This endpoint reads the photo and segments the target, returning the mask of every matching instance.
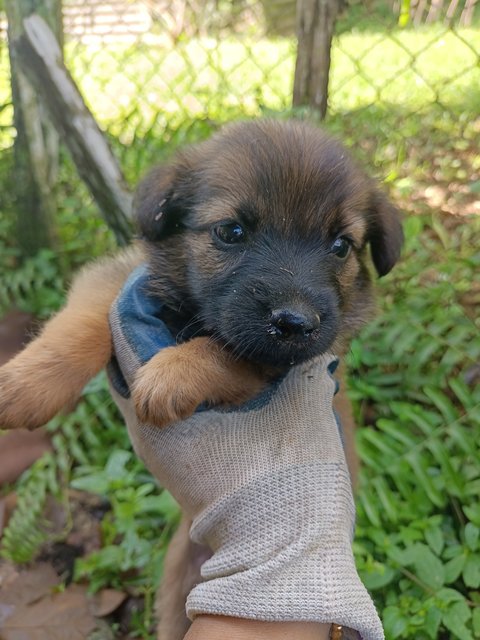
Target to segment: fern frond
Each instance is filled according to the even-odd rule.
[[[3,533],[0,551],[1,556],[19,564],[30,562],[36,555],[49,536],[49,524],[44,515],[48,495],[60,496],[60,488],[57,475],[58,465],[54,455],[48,451],[25,473],[17,489],[17,505]]]
[[[35,256],[24,261],[19,268],[9,270],[8,277],[0,278],[0,315],[13,306],[29,312],[39,318],[45,318],[58,309],[63,301],[64,282],[59,270],[58,259],[54,252],[47,250],[42,250]]]

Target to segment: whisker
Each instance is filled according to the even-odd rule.
[[[244,357],[247,352],[250,357],[258,350],[257,337],[253,335],[249,340],[239,341],[238,346],[235,350],[234,355],[236,362]],[[254,348],[252,350],[251,348],[253,344]]]
[[[182,336],[188,329],[192,327],[196,324],[200,324],[199,328],[193,333],[192,337],[194,337],[203,330],[203,314],[200,312],[192,316],[192,317],[184,327],[176,334],[175,338],[177,345],[180,339],[181,340]]]

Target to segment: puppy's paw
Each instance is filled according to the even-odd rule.
[[[51,417],[42,422],[45,406],[45,401],[39,398],[37,410],[35,410],[35,403],[34,398],[38,397],[38,390],[31,386],[14,367],[7,365],[0,369],[0,429],[15,429],[20,428],[33,429],[43,424]]]
[[[201,404],[234,406],[241,404],[255,395],[265,387],[266,381],[265,373],[257,367],[241,361],[237,361],[219,344],[206,337],[198,337],[178,346],[166,348],[157,354],[146,364],[138,370],[132,389],[132,396],[136,409],[137,415],[142,421],[162,427],[191,416]]]
[[[28,348],[0,369],[0,429],[15,429],[22,428],[32,430],[44,425],[62,410],[72,409],[79,398],[86,379],[78,374],[68,363],[60,359],[49,358],[48,354],[39,358],[31,356],[31,352]]]
[[[170,347],[163,350],[138,370],[132,389],[132,397],[138,418],[142,421],[162,427],[187,418],[192,415],[200,404],[206,399],[202,389],[196,382],[198,378],[193,371],[185,370],[180,347]]]

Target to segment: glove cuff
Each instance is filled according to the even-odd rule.
[[[207,614],[278,622],[305,621],[329,624],[333,623],[356,630],[362,640],[384,640],[383,629],[374,605],[356,571],[350,545],[324,550],[315,555],[309,554],[308,558],[299,557],[296,549],[287,548],[280,559],[273,559],[263,566],[236,574],[208,580],[196,586],[188,596],[186,607],[188,617],[193,620],[197,615]]]
[[[192,619],[201,614],[212,614],[271,621],[310,621],[339,624],[357,630],[363,640],[380,640],[384,638],[381,624],[372,601],[357,574],[351,547],[354,513],[349,476],[345,464],[336,462],[314,462],[282,470],[271,476],[258,478],[218,503],[195,519],[191,531],[193,541],[209,545],[215,553],[201,568],[205,581],[194,588],[187,599],[187,615]]]

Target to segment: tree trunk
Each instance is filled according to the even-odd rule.
[[[12,183],[15,194],[17,217],[17,237],[22,256],[34,255],[40,248],[51,247],[54,243],[54,231],[53,218],[55,210],[55,189],[57,177],[59,141],[57,132],[52,124],[31,83],[22,71],[11,43],[23,34],[23,18],[35,12],[47,19],[61,46],[62,40],[61,0],[6,0],[5,7],[7,12],[12,94],[14,109],[14,123],[16,130],[16,137],[14,146],[15,156],[15,165]]]
[[[327,107],[331,44],[336,21],[341,5],[341,0],[298,0],[297,7],[297,33],[298,43],[293,95],[293,106],[307,106],[319,112],[322,118],[326,116]]]

